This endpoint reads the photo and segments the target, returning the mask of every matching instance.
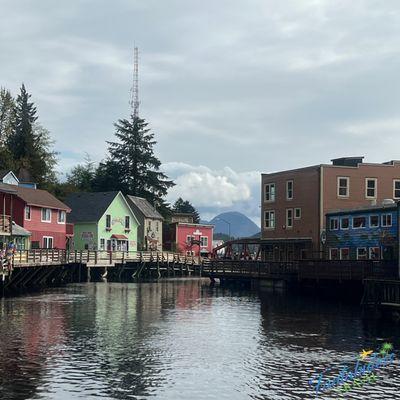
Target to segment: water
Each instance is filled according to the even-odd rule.
[[[106,283],[75,285],[31,295],[0,300],[0,398],[5,399],[159,399],[301,399],[316,398],[308,382],[310,378],[328,368],[335,372],[342,364],[353,364],[357,354],[361,349],[378,348],[385,341],[391,342],[398,350],[400,328],[393,324],[378,324],[361,320],[359,306],[341,304],[290,294],[250,291],[235,289],[211,288],[206,280],[189,279],[164,281],[157,283],[126,284]],[[354,389],[342,396],[336,392],[323,393],[319,398],[330,399],[399,399],[400,385],[399,363],[396,358],[394,363],[378,371],[378,381]]]

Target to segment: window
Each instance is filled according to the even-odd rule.
[[[297,219],[301,219],[301,208],[295,208],[294,211],[294,218]]]
[[[338,218],[330,218],[330,230],[338,230]]]
[[[202,247],[207,247],[208,245],[208,237],[206,236],[201,236],[201,243],[200,243]]]
[[[373,199],[377,197],[376,195],[377,189],[377,179],[375,178],[366,178],[366,185],[365,183],[366,191],[366,198],[373,198]]]
[[[103,251],[105,250],[105,240],[106,239],[102,238],[100,240],[100,250]]]
[[[151,229],[151,220],[148,220],[148,226],[147,230],[150,231]]]
[[[381,219],[381,226],[384,227],[391,227],[392,225],[392,215],[390,214],[382,214]]]
[[[54,248],[53,247],[53,237],[45,237],[47,236],[43,237],[43,248],[50,249]]]
[[[129,230],[130,228],[130,218],[129,216],[125,216],[125,230]]]
[[[380,248],[378,247],[370,247],[369,250],[369,259],[374,260],[379,260],[380,258]]]
[[[371,215],[369,218],[369,224],[370,228],[377,227],[379,226],[379,216],[377,215]]]
[[[58,210],[58,223],[61,224],[65,224],[66,220],[66,212],[63,210]]]
[[[349,229],[349,218],[347,217],[343,217],[342,219],[341,217],[340,223],[340,227],[342,230],[346,230]]]
[[[159,230],[159,221],[156,221],[156,232],[160,231]]]
[[[275,201],[275,183],[270,183],[265,185],[265,201],[267,202],[271,202]]]
[[[51,209],[47,208],[42,208],[42,222],[51,222]]]
[[[339,252],[337,248],[330,248],[329,251],[329,259],[331,260],[335,260],[339,259]]]
[[[111,230],[111,215],[107,214],[106,217],[106,228],[107,230]]]
[[[394,180],[393,183],[393,198],[398,199],[400,199],[400,180]]]
[[[364,247],[361,247],[357,248],[357,259],[367,259],[367,249]]]
[[[354,217],[353,220],[353,229],[365,228],[366,224],[366,218],[364,217]]]
[[[349,248],[341,248],[340,251],[340,259],[343,260],[349,260],[350,256],[349,258]]]
[[[274,229],[275,227],[275,211],[269,210],[271,211],[265,211],[265,216],[264,221],[265,219],[265,225],[264,225],[266,229]]]
[[[25,207],[25,220],[31,220],[31,207],[27,205]]]
[[[286,228],[292,228],[293,226],[293,209],[286,209]]]
[[[194,240],[194,237],[190,235],[187,235],[186,239],[186,243],[189,245],[192,245],[192,241]]]
[[[291,180],[286,182],[286,196],[287,200],[292,200],[293,198],[293,181]]]
[[[347,177],[338,177],[337,180],[337,193],[338,197],[349,197],[349,178]]]

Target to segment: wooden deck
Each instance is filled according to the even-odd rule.
[[[13,264],[15,268],[49,265],[83,264],[89,267],[113,267],[118,264],[123,264],[137,262],[171,263],[189,265],[200,265],[202,260],[198,257],[190,256],[185,256],[177,253],[165,252],[123,252],[115,251],[111,252],[105,251],[69,251],[53,249],[42,249],[38,250],[33,250],[17,251],[13,258]]]

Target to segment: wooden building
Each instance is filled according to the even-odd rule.
[[[331,211],[341,209],[349,209],[377,204],[381,203],[385,199],[400,199],[400,161],[393,161],[382,163],[363,163],[363,157],[344,157],[332,160],[332,164],[323,164],[291,170],[266,174],[262,174],[261,225],[262,255],[263,259],[284,260],[307,258],[321,258],[324,254],[323,239],[325,234],[326,214]]]
[[[143,251],[163,251],[163,221],[164,219],[158,211],[145,199],[140,197],[128,195],[126,198],[139,223],[138,232],[138,250]]]

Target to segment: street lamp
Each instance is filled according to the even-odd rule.
[[[225,222],[227,224],[228,224],[229,240],[231,239],[231,223],[228,221],[220,217],[217,217],[216,220],[219,220]]]

